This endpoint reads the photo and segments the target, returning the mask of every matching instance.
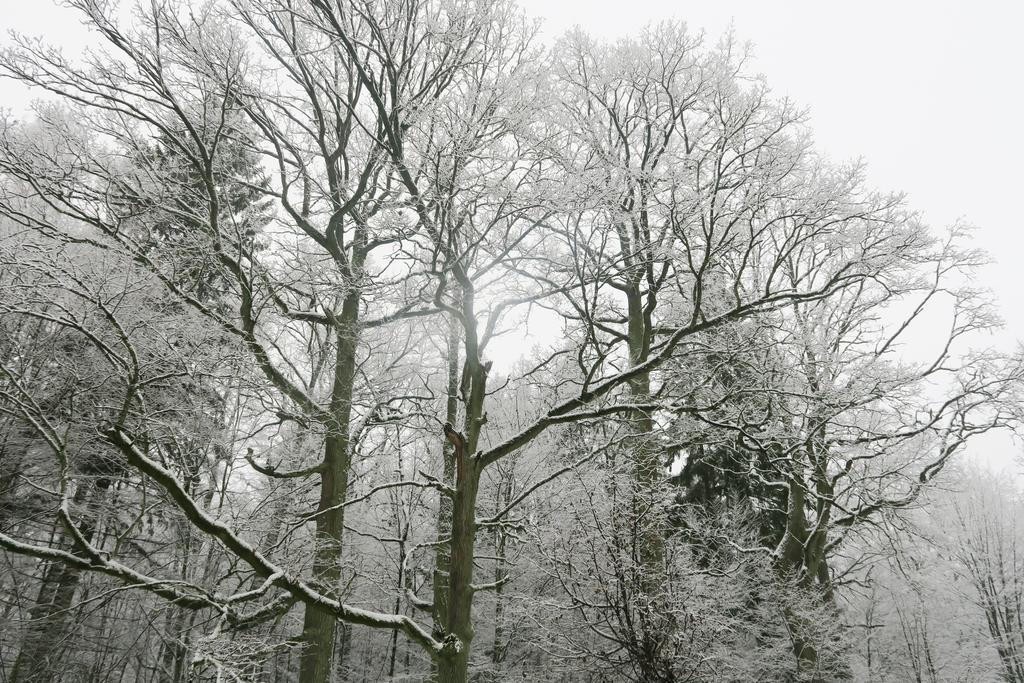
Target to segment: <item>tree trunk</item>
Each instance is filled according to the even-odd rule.
[[[470,649],[474,634],[471,611],[473,596],[472,582],[474,565],[473,560],[476,534],[475,511],[480,475],[479,467],[471,458],[463,457],[459,467],[459,477],[453,512],[450,570],[450,584],[446,632],[458,637],[462,646],[456,654],[440,660],[438,666],[438,678],[441,683],[463,683],[468,680],[468,664]]]
[[[630,414],[630,429],[632,433],[633,501],[632,516],[644,515],[649,507],[656,504],[657,491],[662,477],[660,453],[652,441],[653,421],[649,412],[637,410]],[[643,580],[642,590],[647,596],[658,592],[662,586],[665,549],[663,530],[655,523],[647,523],[640,530],[641,538],[637,539],[639,567]],[[650,326],[639,291],[635,289],[627,294],[628,314],[628,343],[630,355],[630,365],[634,367],[648,360],[650,353]],[[648,401],[650,394],[650,375],[643,372],[628,383],[628,389],[631,400],[638,403]]]
[[[459,434],[446,424],[445,434],[452,446],[456,469],[449,565],[449,584],[445,630],[458,638],[461,645],[453,655],[440,658],[438,665],[438,680],[442,683],[463,683],[468,680],[468,663],[474,633],[472,618],[474,556],[477,527],[475,513],[482,467],[475,455],[482,427],[486,419],[483,411],[489,366],[480,361],[475,325],[472,315],[473,307],[472,292],[463,290],[466,359],[463,382],[467,392],[463,434]]]
[[[340,506],[347,497],[350,462],[350,427],[358,338],[359,292],[352,292],[346,297],[336,331],[337,350],[330,406],[331,422],[328,426],[321,477],[321,493],[315,527],[316,548],[313,565],[313,583],[327,594],[335,597],[341,576],[341,559],[345,509]],[[330,680],[333,667],[337,622],[333,615],[312,605],[306,605],[301,640],[303,644],[299,678],[302,683],[325,683]]]
[[[460,358],[459,347],[461,340],[459,323],[453,317],[449,317],[449,330],[447,344],[447,359],[448,371],[447,382],[446,423],[453,425],[457,423],[458,415],[458,397],[460,369]],[[450,557],[450,543],[439,543],[435,555],[435,565],[433,577],[433,615],[435,635],[439,634],[447,620],[448,580]],[[451,534],[453,510],[453,499],[449,496],[439,492],[438,505],[437,537],[440,542]],[[456,467],[453,444],[447,441],[443,445],[442,451],[443,481],[446,485],[455,486]]]
[[[826,552],[827,531],[830,518],[833,493],[827,471],[827,455],[825,418],[816,416],[812,422],[814,426],[803,450],[807,463],[795,459],[790,462],[786,528],[776,563],[777,572],[785,581],[797,577],[799,586],[807,591],[821,608],[833,612],[838,619]],[[852,676],[844,662],[828,655],[823,662],[818,649],[808,637],[810,626],[805,619],[788,608],[783,613],[790,636],[798,670],[813,681],[823,680],[823,667],[830,680],[847,680]],[[805,482],[808,471],[814,484],[812,503],[808,502],[809,489]],[[813,508],[813,525],[808,520],[808,514]],[[812,387],[817,391],[817,384],[812,381]]]

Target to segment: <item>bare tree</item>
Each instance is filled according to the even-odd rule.
[[[160,3],[138,8],[131,26],[105,1],[73,1],[100,43],[78,61],[24,37],[0,55],[1,73],[47,91],[59,104],[39,107],[37,130],[8,121],[0,132],[0,213],[14,228],[1,245],[15,278],[0,281],[5,330],[0,429],[21,447],[12,467],[42,503],[0,530],[0,547],[40,574],[30,620],[47,628],[21,638],[16,673],[41,663],[44,640],[65,627],[83,576],[115,594],[124,584],[172,605],[151,633],[157,654],[136,667],[162,681],[197,676],[278,677],[319,683],[357,667],[391,677],[429,663],[437,681],[469,680],[482,594],[495,596],[490,664],[505,665],[512,621],[517,541],[529,530],[545,543],[533,588],[594,637],[567,639],[578,652],[614,648],[600,666],[647,681],[746,671],[720,654],[752,639],[766,653],[789,641],[801,677],[843,676],[843,665],[820,655],[835,619],[836,559],[855,531],[911,504],[969,438],[1004,424],[1019,370],[1009,361],[958,356],[955,343],[993,324],[977,293],[957,282],[977,262],[977,255],[929,238],[899,197],[868,192],[859,168],[835,167],[814,155],[801,113],[746,73],[743,54],[730,39],[712,49],[674,23],[649,29],[640,38],[608,46],[573,33],[549,53],[535,43],[535,26],[509,2],[399,0]],[[500,359],[495,341],[538,309],[557,315],[567,338],[539,358]],[[949,302],[953,328],[932,361],[899,364],[895,346],[930,305]],[[716,592],[729,595],[727,613],[703,617]],[[942,380],[947,395],[934,401],[929,382]],[[786,616],[756,633],[776,606]],[[561,499],[531,500],[556,486]]]
[[[1022,558],[1018,556],[1018,523],[1021,507],[1018,488],[1000,482],[976,476],[966,496],[954,503],[959,538],[953,550],[955,561],[973,588],[973,602],[980,609],[1001,665],[1003,679],[1007,681],[1024,681],[1024,622],[1021,615],[1024,602],[1024,588],[1021,584]]]

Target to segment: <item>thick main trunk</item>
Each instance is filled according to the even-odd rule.
[[[659,488],[663,477],[661,454],[653,440],[654,423],[649,411],[637,410],[630,414],[631,452],[633,488],[631,518],[651,520],[638,527],[637,560],[642,578],[641,590],[650,598],[662,588],[665,554],[664,531],[657,522],[657,516],[649,514],[652,507],[656,507]],[[627,334],[631,366],[635,367],[647,361],[650,354],[650,325],[639,291],[627,293],[628,315]],[[650,397],[650,375],[644,372],[628,382],[629,400],[638,403],[646,402]]]
[[[439,635],[446,627],[449,584],[448,580],[451,548],[449,543],[444,542],[452,533],[453,499],[443,493],[438,493],[437,545],[433,578],[433,617],[435,636]],[[459,380],[461,370],[459,348],[461,341],[460,326],[457,320],[450,318],[447,348],[448,375],[447,380],[446,423],[453,425],[457,423]],[[454,448],[451,443],[445,442],[442,449],[443,482],[447,485],[454,487],[456,470]]]
[[[627,414],[626,435],[629,495],[614,508],[612,522],[623,539],[623,547],[629,549],[631,574],[621,579],[624,613],[628,612],[629,646],[632,662],[644,680],[666,680],[664,673],[670,667],[671,654],[665,650],[676,628],[672,617],[674,610],[665,601],[667,576],[666,567],[665,527],[659,513],[664,471],[661,452],[654,438],[654,422],[649,409],[634,409]],[[632,282],[626,294],[627,312],[627,340],[630,368],[640,366],[650,358],[652,317],[655,303],[653,293],[641,294],[639,282]],[[651,379],[649,373],[642,373],[630,379],[626,386],[628,402],[645,405],[651,398]]]
[[[831,511],[832,490],[827,477],[823,427],[810,438],[805,451],[809,465],[793,460],[789,472],[788,502],[785,533],[777,553],[776,570],[784,581],[796,579],[798,585],[827,614],[836,611],[826,550],[828,525]],[[798,669],[807,680],[816,681],[833,680],[848,680],[851,675],[844,662],[820,650],[815,643],[817,629],[804,617],[788,606],[783,612]],[[811,491],[804,482],[808,471],[815,484],[814,496],[808,500]],[[813,525],[808,520],[808,514],[813,511]]]
[[[475,457],[481,430],[486,418],[483,411],[488,369],[479,359],[475,330],[471,323],[466,330],[466,360],[464,382],[468,380],[463,433],[449,435],[456,466],[455,493],[453,502],[445,631],[458,638],[460,646],[454,654],[440,658],[438,662],[438,680],[442,683],[465,683],[468,679],[469,658],[474,632],[472,618],[474,557],[477,526],[475,513],[482,467]],[[464,294],[465,318],[471,321],[472,301],[470,294]]]
[[[321,473],[321,492],[315,529],[316,546],[313,565],[313,582],[321,591],[334,596],[340,584],[342,544],[345,510],[341,505],[347,497],[350,465],[350,427],[358,335],[358,294],[352,294],[345,300],[336,335],[337,351],[330,407],[331,418],[325,443],[323,469]],[[312,605],[307,605],[304,614],[299,680],[303,683],[325,683],[330,680],[333,667],[337,620],[332,614]]]
[[[476,535],[475,511],[480,475],[479,469],[471,458],[467,457],[461,467],[461,480],[458,486],[453,507],[452,534],[449,581],[449,595],[446,631],[458,637],[461,647],[458,653],[440,660],[438,664],[438,678],[441,683],[464,683],[468,678],[468,665],[470,649],[474,634],[472,619],[472,609],[473,593],[472,584],[474,565],[473,561]]]
[[[788,491],[787,527],[777,555],[777,571],[784,581],[798,576],[800,586],[809,587],[808,581],[816,578],[806,573],[805,562],[805,553],[808,543],[809,533],[805,509],[806,505],[806,492],[803,482],[802,466],[795,463],[790,472],[790,483]],[[807,673],[814,672],[818,665],[818,653],[813,644],[806,639],[808,627],[803,618],[787,607],[782,611],[790,636],[793,653],[800,671]]]

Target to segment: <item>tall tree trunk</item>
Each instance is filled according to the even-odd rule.
[[[316,546],[313,565],[313,583],[328,595],[335,596],[340,583],[342,543],[345,509],[341,505],[347,497],[350,463],[350,429],[357,346],[359,338],[358,320],[360,295],[354,290],[344,300],[342,314],[336,324],[336,360],[330,404],[331,420],[325,442],[323,469],[321,473],[321,492],[315,529]],[[301,683],[325,683],[330,680],[333,665],[337,622],[332,614],[308,604],[304,613],[300,678]]]
[[[453,503],[449,571],[449,584],[445,630],[459,639],[461,646],[453,655],[442,657],[438,663],[438,680],[442,683],[465,683],[468,679],[468,664],[474,632],[472,618],[474,557],[477,526],[475,514],[482,468],[480,461],[475,457],[482,427],[485,422],[484,405],[489,364],[481,362],[473,313],[473,296],[469,280],[460,282],[462,288],[466,359],[463,372],[463,385],[465,389],[464,433],[457,433],[450,423],[445,425],[445,436],[452,445],[455,464],[455,494]]]
[[[614,523],[623,525],[622,532],[628,539],[627,547],[633,548],[632,566],[634,574],[626,588],[631,604],[623,606],[628,610],[634,610],[632,654],[637,667],[645,679],[663,680],[665,668],[672,668],[664,645],[671,642],[675,625],[671,615],[675,613],[664,601],[667,577],[665,569],[665,530],[658,513],[664,474],[660,450],[654,440],[654,423],[650,410],[639,409],[629,412],[627,428],[629,436],[630,495]],[[627,338],[630,366],[636,367],[649,360],[653,328],[651,319],[656,301],[653,292],[647,292],[646,303],[638,281],[633,281],[626,293],[627,307]],[[651,394],[650,375],[642,372],[627,383],[629,401],[638,404],[649,403]]]
[[[815,577],[808,575],[805,570],[805,553],[810,535],[806,515],[806,491],[804,481],[803,464],[795,462],[790,463],[786,527],[785,533],[779,548],[776,565],[780,577],[785,581],[794,577],[799,578],[799,586],[808,587]],[[806,673],[816,671],[818,664],[818,654],[816,648],[806,638],[807,626],[802,618],[787,606],[782,612],[789,632],[793,651],[799,670]]]
[[[476,462],[459,453],[457,448],[456,456],[460,460],[453,514],[450,568],[450,583],[446,632],[458,637],[462,646],[453,656],[440,659],[438,667],[438,676],[440,683],[463,683],[468,680],[468,664],[471,644],[474,636],[472,620],[472,609],[473,591],[472,587],[474,550],[476,533],[475,512],[480,476],[480,471]]]
[[[450,542],[442,542],[452,534],[453,499],[449,496],[439,492],[438,496],[437,545],[433,578],[433,620],[435,637],[442,635],[442,631],[446,628],[449,584],[448,580],[451,550]],[[447,361],[448,367],[446,413],[445,419],[447,424],[456,425],[458,417],[458,398],[460,374],[461,370],[459,348],[461,341],[460,325],[453,316],[449,316],[449,328],[447,342]],[[443,482],[449,486],[455,487],[456,466],[453,443],[445,440],[442,450]]]
[[[650,507],[656,505],[657,492],[663,477],[660,452],[652,440],[653,420],[649,411],[638,410],[630,414],[630,429],[632,433],[633,505],[632,516],[647,515]],[[640,529],[641,537],[638,541],[638,556],[645,594],[652,595],[662,587],[665,550],[663,529],[656,523],[646,523]],[[627,294],[628,316],[627,333],[631,367],[639,365],[649,360],[651,336],[650,313],[646,311],[639,290],[635,287]],[[643,372],[628,383],[629,398],[636,403],[646,402],[650,396],[650,375]]]

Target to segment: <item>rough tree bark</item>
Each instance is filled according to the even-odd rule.
[[[335,330],[337,348],[329,411],[331,417],[325,442],[321,479],[321,489],[315,527],[316,547],[313,565],[313,582],[325,594],[337,597],[341,576],[341,564],[345,511],[343,504],[347,498],[350,466],[350,434],[357,345],[359,338],[359,291],[353,291],[346,296]],[[302,638],[303,647],[299,675],[301,683],[321,683],[330,679],[333,666],[337,623],[336,616],[310,604],[304,611]]]

